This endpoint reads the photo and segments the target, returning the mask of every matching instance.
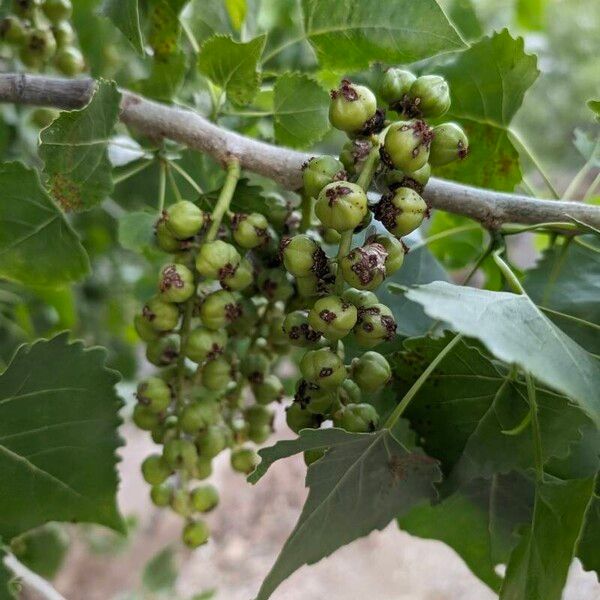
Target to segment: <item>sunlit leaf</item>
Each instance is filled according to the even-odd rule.
[[[143,41],[140,24],[138,0],[104,0],[101,9],[102,13],[111,20],[114,24],[123,34],[139,54],[144,55]]]

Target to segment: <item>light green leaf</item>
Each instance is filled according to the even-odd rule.
[[[442,282],[435,282],[407,291],[407,298],[423,305],[427,315],[450,323],[453,328],[463,334],[480,340],[494,356],[509,364],[516,364],[531,373],[535,378],[572,399],[598,424],[600,420],[600,398],[597,391],[600,386],[600,363],[546,318],[527,296],[462,287]]]
[[[330,101],[329,95],[316,81],[305,75],[294,73],[286,73],[278,78],[274,87],[274,115],[275,137],[278,143],[282,145],[298,148],[308,147],[320,140],[330,128],[328,113]]]
[[[123,523],[116,505],[117,479],[116,468],[116,449],[122,444],[117,432],[121,422],[118,414],[121,404],[114,387],[119,374],[104,367],[106,352],[99,348],[85,350],[81,342],[69,343],[67,334],[62,334],[47,341],[43,340],[20,348],[6,370],[0,377],[0,471],[3,481],[10,481],[10,494],[0,495],[0,535],[8,539],[49,521],[92,522],[123,531]]]
[[[483,252],[484,242],[484,229],[480,227],[474,227],[475,223],[466,217],[436,210],[432,217],[427,236],[444,235],[445,232],[456,230],[456,233],[442,238],[437,241],[431,241],[428,245],[430,250],[447,269],[460,269],[476,261]],[[458,231],[463,227],[465,231]]]
[[[17,162],[0,164],[0,188],[3,192],[0,196],[0,276],[10,280],[33,286],[58,286],[81,279],[89,272],[89,259],[78,237],[61,212],[41,185],[37,172]]]
[[[151,558],[145,567],[142,576],[142,582],[145,589],[152,593],[166,592],[172,591],[176,582],[178,573],[176,568],[174,551],[172,547],[166,547]]]
[[[590,501],[594,486],[594,478],[589,479],[565,481],[549,479],[536,485],[536,498],[532,525],[525,531],[520,542],[511,555],[500,596],[501,600],[521,600],[526,599],[560,600],[567,576],[575,551],[576,544],[583,524],[586,509]]]
[[[477,39],[483,35],[483,29],[480,21],[478,17],[472,0],[442,0],[440,3],[464,39],[469,40]]]
[[[114,82],[100,81],[90,103],[83,109],[63,112],[52,124],[41,132],[40,156],[44,162],[50,191],[62,208],[67,211],[88,209],[104,200],[113,190],[112,170],[108,155],[108,148],[115,124],[117,123],[121,96]]]
[[[216,35],[203,42],[198,59],[198,69],[213,82],[225,90],[229,99],[238,104],[246,104],[252,101],[259,89],[261,77],[258,67],[266,39],[264,35],[255,38],[245,43],[235,42],[230,36]]]
[[[310,491],[299,520],[258,593],[257,600],[266,600],[284,579],[303,565],[315,563],[344,545],[375,530],[381,530],[395,517],[403,514],[422,501],[434,499],[435,493],[433,484],[439,480],[441,475],[436,462],[418,451],[411,451],[398,441],[393,433],[385,429],[372,434],[354,434],[337,429],[301,430],[299,439],[279,442],[274,446],[260,451],[262,462],[248,480],[256,482],[274,461],[311,448],[328,448],[326,455],[308,468],[306,483]]]
[[[247,11],[247,4],[246,0],[225,0],[225,5],[227,9],[233,28],[237,31],[239,31],[245,20]]]
[[[600,122],[600,100],[594,100],[590,99],[592,100],[588,100],[587,105],[592,112],[596,115],[596,119]]]
[[[157,220],[157,213],[152,213],[140,211],[127,213],[120,217],[118,223],[118,236],[121,246],[126,249],[136,252],[142,251],[146,248],[154,245],[154,226]]]
[[[509,124],[521,105],[526,92],[539,76],[536,57],[525,53],[523,39],[513,39],[507,29],[479,41],[447,63],[434,66],[432,70],[446,77],[450,85],[452,96],[452,104],[448,117],[459,120],[465,127],[470,138],[471,156],[459,164],[437,170],[441,176],[480,186],[510,191],[521,178],[517,153],[507,135]]]
[[[600,355],[600,254],[575,243],[570,243],[568,247],[556,246],[546,250],[535,268],[527,272],[524,282],[525,288],[535,302],[552,321],[589,352]]]
[[[186,70],[186,55],[182,52],[176,52],[172,54],[156,55],[153,60],[151,72],[149,77],[138,82],[137,88],[141,94],[150,98],[165,102],[169,102],[177,93],[182,86]]]
[[[545,26],[545,21],[547,0],[517,0],[516,5],[516,15],[517,23],[522,27],[528,30],[537,31],[543,30]]]
[[[408,63],[443,53],[463,49],[466,45],[435,0],[398,0],[394,2],[387,0],[302,0],[306,37],[314,48],[321,66],[326,69],[351,71],[361,69],[376,61],[391,63]]]
[[[140,25],[138,0],[104,0],[101,9],[102,14],[111,20],[116,27],[120,30],[133,47],[140,55],[144,54],[143,40]]]

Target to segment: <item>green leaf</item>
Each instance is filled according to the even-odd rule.
[[[261,76],[258,67],[266,39],[264,35],[255,38],[245,43],[235,42],[230,36],[216,35],[203,42],[198,59],[198,69],[213,82],[224,89],[229,99],[238,104],[248,104],[253,100],[260,86]]]
[[[126,249],[136,252],[143,251],[145,248],[154,246],[154,229],[157,219],[156,213],[152,213],[140,211],[127,213],[120,217],[118,221],[118,236],[121,246]]]
[[[153,593],[172,591],[176,582],[178,574],[175,563],[175,554],[172,547],[166,547],[155,555],[145,566],[142,576],[142,582],[145,589]]]
[[[49,523],[25,533],[11,542],[11,547],[18,560],[30,569],[45,579],[53,579],[63,564],[70,544],[69,536],[64,527],[56,523]]]
[[[274,87],[274,118],[275,138],[279,144],[296,148],[305,148],[319,141],[330,128],[328,113],[330,101],[328,93],[314,80],[306,75],[295,73],[286,73],[278,78]]]
[[[43,188],[36,171],[28,168],[19,162],[0,164],[0,239],[0,276],[10,280],[33,286],[58,286],[81,279],[89,273],[89,259],[76,233],[66,220],[64,215]]]
[[[246,17],[247,9],[247,4],[246,0],[225,0],[225,5],[231,21],[233,27],[236,31],[240,30],[243,24]]]
[[[421,304],[429,316],[443,320],[461,333],[480,340],[494,356],[509,364],[516,364],[529,372],[538,380],[563,393],[576,402],[596,423],[600,423],[600,399],[597,392],[600,386],[600,364],[580,346],[548,320],[527,296],[501,292],[494,292],[452,285],[445,282],[435,282],[407,291],[408,298]]]
[[[565,481],[557,480],[549,480],[537,483],[535,506],[532,524],[525,532],[520,542],[511,555],[500,596],[501,600],[522,600],[526,598],[550,600],[560,600],[567,576],[574,554],[576,545],[583,523],[586,509],[590,501],[594,486],[594,478],[580,480]]]
[[[123,523],[116,505],[117,479],[116,468],[116,449],[122,444],[117,432],[121,422],[118,414],[121,404],[114,387],[119,375],[104,366],[106,352],[100,348],[84,349],[81,342],[69,343],[67,334],[62,334],[47,341],[41,340],[19,349],[7,369],[0,377],[0,471],[3,480],[11,482],[10,494],[0,495],[0,535],[8,539],[49,521],[77,521],[95,522],[123,532]]]
[[[577,555],[586,570],[591,571],[595,571],[599,580],[600,578],[600,554],[598,551],[598,541],[600,538],[600,477],[596,484],[596,490],[586,514],[584,527],[578,542],[578,548]]]
[[[524,286],[531,298],[544,312],[552,321],[589,352],[600,355],[600,269],[600,254],[575,243],[571,243],[566,246],[554,246],[546,250],[535,268],[527,272],[524,282]]]
[[[113,190],[112,170],[108,155],[108,147],[113,130],[118,119],[121,96],[114,82],[100,81],[90,103],[83,109],[63,112],[52,124],[41,132],[40,156],[44,162],[50,191],[62,208],[66,211],[88,209],[104,200]]]
[[[144,49],[139,17],[138,0],[104,0],[101,9],[101,13],[112,21],[115,26],[120,30],[139,55],[144,55]]]
[[[302,0],[306,37],[314,48],[321,66],[325,69],[352,71],[361,69],[376,61],[391,63],[408,63],[443,53],[463,49],[466,45],[435,0],[399,0],[392,2],[385,0]]]
[[[480,21],[478,17],[472,0],[445,0],[440,3],[464,39],[469,40],[477,39],[483,35],[483,29]]]
[[[492,543],[490,527],[490,511],[492,507],[493,494],[497,488],[492,488],[489,481],[479,480],[435,505],[422,504],[414,508],[404,516],[397,519],[401,529],[413,535],[423,538],[440,540],[454,549],[477,576],[494,591],[499,591],[503,579],[495,573],[495,563],[492,559]]]
[[[545,21],[547,0],[516,0],[516,19],[519,26],[530,31],[539,31],[543,30],[546,24]]]
[[[506,29],[478,41],[447,64],[435,65],[432,70],[446,77],[450,85],[452,96],[452,105],[448,116],[461,121],[469,135],[472,155],[458,165],[453,165],[439,170],[439,175],[475,185],[510,191],[521,178],[518,162],[518,155],[508,137],[509,124],[521,105],[526,92],[539,76],[536,57],[525,53],[523,38],[513,39]]]
[[[136,87],[142,95],[165,102],[169,102],[177,93],[182,86],[186,70],[186,55],[182,52],[176,52],[172,54],[156,55],[152,63],[151,73],[149,77],[138,82]]]
[[[526,387],[523,381],[515,379],[500,365],[494,363],[478,349],[462,341],[446,356],[413,399],[405,414],[413,429],[418,433],[421,444],[428,454],[440,460],[453,486],[481,477],[490,478],[493,474],[535,468],[535,459],[530,426],[511,434],[506,434],[526,421],[529,411]],[[544,462],[554,457],[567,457],[572,445],[581,439],[581,429],[590,422],[577,407],[570,404],[567,399],[537,386],[538,416],[542,441]],[[428,337],[406,340],[403,351],[387,357],[394,369],[398,399],[403,397],[427,366],[455,336],[448,334],[441,338],[433,339]]]
[[[587,105],[590,110],[596,115],[596,119],[600,122],[600,100],[594,100],[590,99],[592,100],[588,100]]]
[[[315,563],[344,545],[375,530],[381,530],[396,516],[404,514],[413,506],[435,496],[433,484],[440,480],[440,472],[435,461],[418,451],[410,451],[387,429],[371,434],[354,434],[338,429],[302,430],[298,439],[279,442],[274,446],[260,451],[262,462],[248,480],[255,483],[274,461],[309,449],[329,448],[324,457],[309,467],[306,482],[310,491],[299,520],[258,593],[257,600],[266,600],[284,579],[303,565]]]
[[[447,269],[460,269],[476,261],[483,252],[484,238],[484,230],[480,227],[471,227],[477,224],[466,217],[437,210],[433,215],[430,226],[426,236],[430,237],[464,227],[469,229],[444,237],[437,241],[433,241],[428,244],[429,249]]]

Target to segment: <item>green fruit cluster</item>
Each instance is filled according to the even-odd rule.
[[[278,248],[280,234],[261,213],[229,214],[229,225],[212,228],[212,217],[193,202],[181,200],[163,210],[155,226],[155,241],[158,248],[172,256],[159,271],[156,294],[148,300],[134,321],[136,332],[147,345],[146,358],[161,371],[139,384],[133,420],[138,427],[150,433],[154,442],[162,446],[162,452],[148,456],[142,465],[142,474],[151,487],[151,498],[155,505],[169,507],[187,520],[182,535],[185,544],[195,548],[209,539],[208,526],[199,516],[217,507],[219,496],[214,486],[194,484],[211,476],[213,458],[229,450],[231,467],[237,472],[248,474],[255,468],[259,457],[251,444],[263,444],[271,434],[274,414],[271,404],[283,400],[283,384],[273,371],[279,358],[290,347],[281,332],[285,303],[293,292],[292,283],[281,269],[273,267],[279,263]]]
[[[76,44],[76,35],[70,23],[72,12],[72,0],[13,0],[12,12],[0,21],[0,41],[12,49],[16,57],[29,69],[38,70],[51,66],[61,74],[72,77],[85,70],[85,61]]]

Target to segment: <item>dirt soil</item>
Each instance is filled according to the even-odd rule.
[[[221,493],[221,505],[208,518],[214,535],[209,544],[193,552],[180,551],[181,572],[176,586],[181,597],[187,599],[204,590],[217,587],[216,600],[252,600],[298,517],[306,494],[303,481],[305,468],[300,458],[278,462],[257,486],[252,487],[230,470],[227,456],[217,459],[213,481]],[[273,596],[273,600],[435,600],[493,600],[496,596],[473,576],[456,553],[440,542],[418,539],[401,532],[392,524],[387,529],[357,541],[314,566],[302,568],[281,586]],[[157,510],[149,501],[147,487],[139,474],[139,464],[154,446],[147,435],[125,426],[126,447],[122,450],[120,504],[124,515],[137,515],[139,524],[126,551],[114,556],[99,556],[91,553],[87,544],[76,538],[64,568],[55,581],[56,588],[69,600],[114,600],[129,590],[139,589],[140,573],[149,559],[170,543],[178,546],[180,520],[165,510]],[[600,588],[594,575],[584,572],[576,562],[571,571],[565,600],[599,600]]]

